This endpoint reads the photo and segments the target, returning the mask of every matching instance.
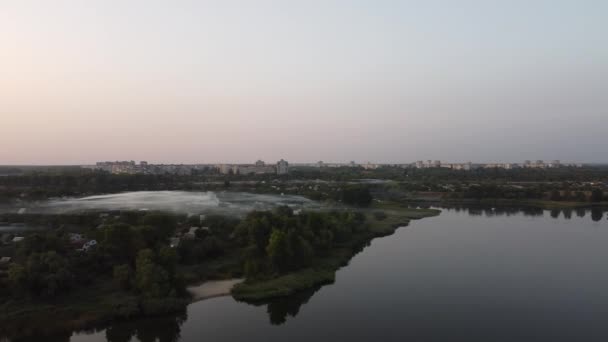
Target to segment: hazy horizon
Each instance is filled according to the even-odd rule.
[[[58,1],[8,0],[0,3],[0,165],[77,165],[109,160],[146,160],[152,163],[251,163],[260,158],[271,164],[282,158],[292,162],[347,162],[404,163],[430,159],[451,162],[522,162],[526,159],[561,160],[565,162],[607,163],[608,123],[608,1],[432,1],[421,3],[406,1],[221,1]]]

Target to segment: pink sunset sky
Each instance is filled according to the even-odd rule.
[[[409,162],[419,159],[439,159],[447,161],[522,161],[526,159],[558,159],[574,162],[607,162],[608,128],[608,1],[466,1],[457,5],[451,1],[408,2],[404,1],[53,1],[8,1],[0,3],[0,164],[86,164],[104,160],[145,160],[158,163],[195,163],[273,161],[284,158],[292,162],[336,161]]]

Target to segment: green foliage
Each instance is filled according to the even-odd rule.
[[[237,228],[236,233],[237,240],[243,247],[243,261],[245,273],[248,277],[253,278],[263,277],[269,274],[284,274],[310,265],[315,257],[327,254],[334,245],[350,240],[355,232],[365,230],[364,221],[366,217],[348,212],[333,212],[329,213],[307,212],[296,215],[288,208],[280,208],[272,212],[254,212],[248,215]]]
[[[63,254],[66,250],[66,240],[58,236],[57,233],[49,232],[47,233],[36,233],[25,238],[19,245],[17,252],[18,256],[22,258],[26,258],[32,254],[43,253],[50,251],[58,252]]]
[[[144,298],[141,303],[142,312],[146,315],[162,315],[179,311],[183,310],[188,303],[186,299],[182,298],[172,297],[167,297],[163,298]]]
[[[597,189],[593,189],[591,195],[591,201],[594,202],[601,202],[603,199],[604,195],[603,190],[599,189],[595,188]]]
[[[130,266],[127,264],[120,265],[114,266],[113,271],[113,277],[115,284],[124,290],[130,290],[132,286],[132,272]]]
[[[368,187],[360,186],[350,186],[342,190],[341,199],[344,203],[360,207],[366,207],[370,205],[372,201],[372,196]]]
[[[177,223],[177,218],[175,215],[164,213],[152,212],[142,217],[140,225],[145,226],[149,226],[154,227],[158,234],[159,238],[165,238],[170,236],[173,232]]]
[[[114,299],[105,305],[108,305],[110,310],[116,318],[128,319],[134,317],[140,313],[139,298],[132,296],[127,297],[122,295],[120,298]]]
[[[16,263],[10,265],[8,272],[8,278],[9,284],[16,294],[19,295],[23,294],[23,292],[27,287],[28,275],[25,267]]]
[[[560,191],[556,190],[554,190],[551,192],[550,199],[553,201],[561,201],[562,199],[562,197]]]
[[[385,212],[381,211],[377,211],[373,213],[375,220],[381,221],[387,218],[387,216]]]
[[[149,249],[145,249],[138,252],[136,263],[135,283],[137,290],[145,297],[159,298],[170,295],[171,290],[170,275],[164,268],[155,262],[154,252]]]
[[[99,234],[99,241],[106,255],[119,262],[128,262],[133,259],[137,249],[134,245],[135,236],[134,231],[131,226],[122,223],[108,225],[103,227]]]
[[[580,191],[576,191],[574,195],[574,200],[578,202],[585,202],[587,199],[584,193]]]
[[[307,268],[295,273],[291,273],[272,279],[266,279],[263,281],[242,283],[235,286],[232,291],[233,296],[238,300],[255,301],[263,300],[269,298],[284,297],[295,293],[299,291],[323,284],[333,283],[335,280],[335,270],[331,269],[321,269]]]
[[[50,297],[54,296],[70,287],[73,279],[73,275],[70,270],[66,259],[54,251],[50,251],[43,253],[34,253],[27,258],[24,264],[15,263],[10,266],[8,273],[9,284],[16,295],[27,294],[38,296],[46,296]]]
[[[266,249],[266,251],[271,263],[277,272],[281,273],[285,272],[289,270],[289,261],[291,258],[291,251],[289,247],[287,239],[286,234],[282,231],[275,229],[272,233],[268,242]]]

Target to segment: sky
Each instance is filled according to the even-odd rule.
[[[521,162],[526,159],[559,160],[573,162],[608,162],[608,1],[512,0],[456,1],[324,0],[289,1],[245,0],[201,1],[119,0],[0,0],[0,164],[87,164],[105,160],[145,160],[155,163],[213,163],[287,160],[291,162],[374,162],[401,163],[430,159],[451,162]]]

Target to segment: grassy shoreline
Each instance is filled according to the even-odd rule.
[[[192,302],[192,298],[184,298],[170,308],[147,308],[134,296],[116,292],[109,279],[98,279],[93,286],[70,293],[58,299],[32,302],[27,300],[18,300],[6,302],[0,305],[0,336],[17,336],[17,337],[60,334],[78,330],[97,330],[116,320],[150,317],[183,311]],[[277,277],[263,279],[249,280],[234,287],[231,293],[235,300],[255,302],[286,296],[318,286],[335,282],[335,272],[342,267],[346,266],[353,256],[365,248],[375,238],[393,234],[400,227],[407,226],[411,220],[438,215],[441,211],[430,209],[409,209],[394,203],[375,203],[371,208],[363,210],[370,229],[354,235],[349,241],[339,244],[326,255],[314,259],[313,266]],[[180,269],[188,284],[200,284],[201,280],[224,280],[234,276],[233,268],[237,257],[230,252],[225,258],[219,259],[210,264]],[[213,277],[202,279],[196,273],[203,270]],[[373,214],[383,211],[386,215],[379,219]],[[31,321],[45,322],[32,328]]]
[[[552,209],[567,209],[590,208],[599,207],[604,208],[608,208],[608,202],[587,202],[565,201],[536,200],[530,199],[517,200],[511,199],[491,198],[478,200],[476,199],[464,199],[445,198],[441,199],[429,199],[425,200],[421,199],[417,199],[407,200],[408,203],[417,204],[423,203],[431,205],[433,204],[442,205],[458,205],[507,206],[517,206],[530,207],[549,210]]]
[[[342,267],[346,266],[353,256],[360,252],[375,238],[391,235],[400,227],[408,226],[410,221],[438,215],[441,211],[432,209],[409,209],[400,207],[394,204],[375,204],[366,215],[370,225],[370,230],[356,235],[348,242],[341,245],[333,250],[326,257],[315,259],[314,266],[274,278],[266,279],[248,280],[235,286],[232,291],[232,295],[236,300],[248,302],[258,302],[280,297],[288,296],[298,292],[322,285],[334,283],[336,272]],[[387,216],[380,220],[374,217],[373,211],[383,211]]]

